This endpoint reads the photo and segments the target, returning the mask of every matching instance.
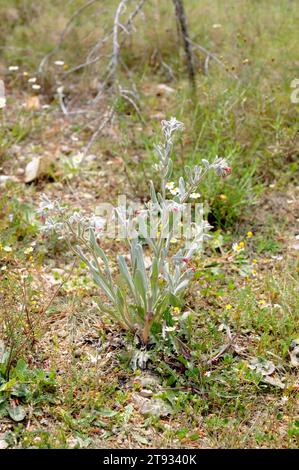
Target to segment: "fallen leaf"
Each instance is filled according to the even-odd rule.
[[[273,386],[283,389],[285,388],[285,384],[281,381],[279,377],[265,376],[262,381]]]
[[[156,87],[156,92],[157,96],[166,95],[168,95],[174,93],[176,90],[165,84],[158,84]]]
[[[150,398],[152,399],[145,398],[136,393],[131,395],[134,403],[138,409],[139,412],[143,415],[148,415],[160,417],[166,417],[172,413],[172,409],[170,405],[160,398]]]
[[[25,103],[25,107],[30,110],[36,110],[40,109],[40,101],[38,96],[29,96],[28,98],[27,96]]]
[[[255,371],[255,372],[260,374],[263,376],[267,376],[272,374],[275,370],[275,366],[272,362],[265,359],[257,358],[253,358],[249,365],[250,369]]]

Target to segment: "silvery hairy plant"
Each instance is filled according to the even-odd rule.
[[[183,129],[183,124],[172,117],[169,121],[162,121],[162,142],[155,147],[158,159],[155,167],[160,178],[160,188],[158,192],[151,180],[150,185],[150,199],[143,207],[137,210],[120,206],[113,209],[112,219],[116,224],[127,249],[127,254],[118,254],[114,263],[110,261],[100,245],[105,235],[104,228],[107,220],[95,215],[88,217],[78,212],[69,213],[57,200],[53,202],[43,195],[38,212],[43,222],[43,232],[55,232],[67,242],[69,246],[87,266],[96,284],[100,289],[104,299],[98,302],[100,310],[108,315],[123,327],[137,333],[143,344],[147,346],[153,325],[161,329],[165,313],[172,306],[180,306],[181,298],[195,272],[190,260],[201,250],[203,241],[209,237],[208,232],[211,226],[202,219],[195,221],[189,216],[188,223],[182,224],[181,217],[186,211],[186,204],[189,198],[201,196],[194,192],[208,171],[212,169],[220,176],[224,176],[232,171],[225,160],[218,157],[211,163],[204,159],[192,169],[185,168],[186,177],[179,177],[177,188],[170,180],[173,172],[172,154],[175,134]],[[176,235],[182,225],[184,229],[184,240]],[[118,276],[114,275],[116,265]]]

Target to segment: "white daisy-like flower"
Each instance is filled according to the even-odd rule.
[[[31,83],[35,83],[37,79],[36,77],[30,77],[32,78],[28,79],[28,82]]]
[[[84,155],[82,155],[84,154],[79,152],[79,153],[73,156],[72,158],[72,162],[74,166],[79,166],[82,160]]]
[[[166,184],[166,188],[170,190],[174,188],[175,183],[173,182],[169,182]]]
[[[63,66],[64,65],[64,61],[60,60],[56,60],[55,62],[54,60],[54,64],[58,66]]]
[[[41,86],[37,84],[33,84],[35,85],[32,85],[32,89],[35,90],[40,90]]]
[[[191,199],[197,199],[201,197],[201,194],[194,192],[196,193],[191,193],[190,196]]]
[[[11,71],[18,71],[19,69],[19,67],[17,66],[9,66],[8,70]]]
[[[244,250],[244,247],[237,243],[234,243],[232,247],[233,251],[236,252],[240,252]]]

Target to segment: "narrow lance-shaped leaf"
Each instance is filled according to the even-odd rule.
[[[143,301],[143,303],[145,311],[147,310],[146,288],[144,284],[143,277],[139,269],[138,268],[134,276],[134,284],[140,296]]]

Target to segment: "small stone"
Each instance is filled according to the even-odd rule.
[[[156,92],[157,96],[173,94],[176,90],[167,85],[162,83],[163,84],[158,84],[156,88]]]
[[[0,449],[6,449],[8,447],[8,443],[3,439],[0,439]]]
[[[160,380],[159,377],[152,373],[148,372],[145,373],[140,375],[137,380],[141,385],[143,388],[150,389],[155,389],[159,388],[160,384]]]
[[[132,398],[139,412],[143,415],[148,415],[160,417],[166,417],[172,413],[172,407],[163,400],[159,398],[154,398],[150,399],[142,397],[138,394],[132,394]]]

